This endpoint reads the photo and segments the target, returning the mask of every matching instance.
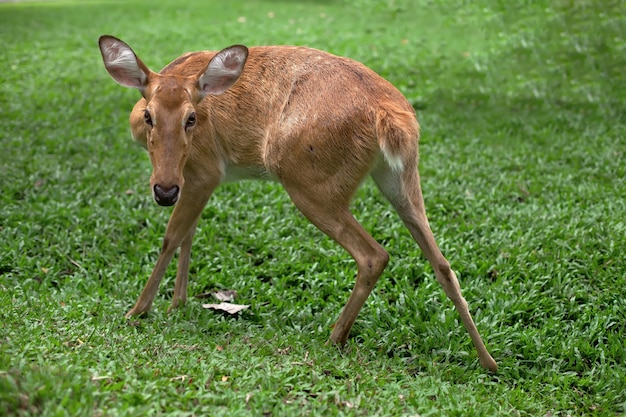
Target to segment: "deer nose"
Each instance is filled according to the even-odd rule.
[[[162,206],[171,206],[177,202],[179,195],[180,188],[176,185],[169,187],[163,187],[157,183],[154,187],[154,198],[157,203]]]

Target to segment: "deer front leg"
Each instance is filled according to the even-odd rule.
[[[124,317],[128,317],[145,313],[149,310],[156,295],[160,283],[177,249],[182,246],[180,259],[175,287],[174,297],[171,308],[186,300],[186,291],[189,262],[192,239],[198,219],[212,192],[217,184],[212,186],[196,187],[188,182],[182,189],[180,199],[175,207],[168,223],[160,255],[149,279],[135,305]]]
[[[179,256],[177,273],[176,277],[174,293],[171,305],[168,309],[169,312],[185,304],[187,299],[187,293],[188,277],[192,244],[198,221],[196,221],[192,226],[182,243]]]

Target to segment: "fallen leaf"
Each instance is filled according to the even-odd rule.
[[[213,296],[219,301],[226,302],[232,302],[238,293],[234,290],[218,290],[213,292]]]
[[[197,294],[193,297],[200,299],[212,297],[216,298],[219,301],[228,302],[232,302],[237,295],[236,290],[215,290],[211,291]]]
[[[236,314],[241,311],[250,307],[249,305],[242,305],[223,302],[218,304],[202,304],[203,308],[215,310],[225,312],[232,315]]]

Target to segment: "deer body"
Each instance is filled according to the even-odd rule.
[[[409,140],[402,144],[386,143],[388,161],[401,164],[402,152],[408,150],[407,155],[417,156],[418,126],[411,106],[395,88],[368,68],[358,63],[317,50],[301,47],[270,47],[250,47],[246,65],[250,67],[262,66],[263,72],[243,71],[236,84],[219,96],[207,96],[196,107],[198,122],[187,167],[211,163],[219,167],[224,180],[264,178],[280,179],[281,166],[289,162],[311,163],[312,173],[327,174],[322,169],[350,169],[360,182],[364,178],[382,149],[377,140],[388,140],[385,136],[377,138],[376,121],[378,111],[392,111],[404,117]],[[159,74],[177,77],[192,77],[205,68],[215,52],[196,52],[183,55],[164,68]],[[132,135],[146,146],[147,134],[144,118],[146,99],[140,99],[131,114]],[[360,168],[354,166],[346,157],[354,157]],[[360,138],[359,149],[354,148],[354,137]],[[337,113],[337,108],[351,110]],[[397,117],[381,113],[381,117]],[[304,157],[295,156],[304,151]]]
[[[143,96],[130,112],[131,135],[149,151],[153,169],[150,182],[155,200],[162,205],[176,205],[169,222],[158,261],[141,295],[127,316],[144,313],[149,310],[165,271],[176,250],[180,247],[177,275],[171,309],[185,303],[187,296],[187,280],[192,240],[199,217],[211,194],[221,182],[245,179],[272,179],[280,182],[300,211],[321,230],[345,248],[356,261],[358,272],[355,286],[333,330],[330,340],[343,345],[362,306],[388,262],[388,254],[360,225],[349,211],[350,200],[361,182],[369,175],[394,207],[431,264],[445,292],[455,305],[476,348],[483,367],[496,371],[497,365],[486,349],[474,324],[454,273],[436,244],[426,217],[417,168],[419,128],[412,106],[391,84],[360,63],[310,48],[280,46],[252,47],[234,46],[218,52],[195,52],[182,55],[157,74],[148,69],[125,42],[105,35],[99,41],[106,69],[119,84],[139,89]]]

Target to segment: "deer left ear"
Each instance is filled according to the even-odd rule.
[[[200,75],[198,79],[198,86],[200,93],[203,97],[207,95],[219,95],[223,93],[237,81],[241,74],[248,56],[248,48],[242,45],[234,45],[220,51],[212,58],[207,67]]]

